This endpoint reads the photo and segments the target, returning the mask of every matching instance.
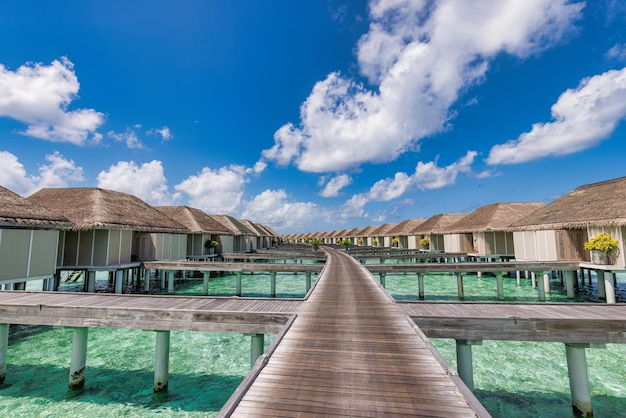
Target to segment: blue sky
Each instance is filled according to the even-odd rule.
[[[279,233],[337,230],[427,217],[444,212],[469,212],[485,204],[507,201],[551,201],[579,186],[625,175],[623,159],[626,155],[626,5],[622,1],[508,0],[380,0],[367,2],[347,0],[111,1],[19,1],[0,1],[0,135],[0,185],[26,196],[43,187],[101,187],[132,193],[153,205],[189,205],[213,214],[224,213],[273,227]]]

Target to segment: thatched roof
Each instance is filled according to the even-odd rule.
[[[398,225],[397,223],[388,223],[381,225],[373,230],[369,232],[369,236],[385,236],[389,235],[388,231],[392,229]]]
[[[73,228],[78,230],[101,229],[128,229],[137,231],[148,232],[189,233],[188,229],[135,196],[117,191],[95,188],[44,188],[27,198],[53,212],[63,215],[72,222]]]
[[[229,230],[221,224],[199,209],[186,206],[156,206],[155,208],[187,228],[193,233],[220,234],[228,234]]]
[[[443,213],[432,216],[412,230],[410,232],[412,235],[440,234],[444,233],[449,226],[459,221],[464,217],[468,215],[464,213]]]
[[[445,232],[448,233],[465,233],[490,230],[493,231],[506,231],[511,224],[545,206],[543,202],[498,202],[500,203],[491,204],[480,207],[463,218],[456,223],[449,226]]]
[[[524,218],[517,221],[511,225],[510,230],[542,230],[579,229],[591,226],[621,226],[626,225],[626,176],[615,179],[581,186]]]
[[[0,187],[0,225],[5,226],[28,228],[42,228],[65,229],[71,228],[71,224],[68,219],[61,215],[53,212],[1,186]]]
[[[237,219],[231,216],[227,215],[219,214],[221,215],[208,215],[215,220],[223,226],[229,231],[228,235],[240,236],[243,235],[255,236],[255,234],[251,231]]]
[[[252,232],[255,236],[260,237],[265,237],[269,236],[267,232],[261,228],[256,224],[248,220],[240,220],[241,223]]]
[[[360,230],[356,232],[355,236],[358,237],[367,237],[371,236],[371,232],[377,229],[379,227],[377,226],[369,226],[365,227],[360,229]]]
[[[409,219],[401,222],[393,228],[388,231],[388,234],[392,236],[405,236],[412,235],[411,231],[416,228],[423,223],[426,219]]]

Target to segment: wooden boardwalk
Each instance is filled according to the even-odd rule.
[[[282,417],[299,416],[416,416],[469,417],[489,415],[455,373],[436,352],[427,339],[362,266],[343,253],[329,250],[329,262],[310,297],[298,310],[297,317],[274,350],[264,361],[265,365],[249,387],[236,392],[222,411],[220,416],[263,416]]]

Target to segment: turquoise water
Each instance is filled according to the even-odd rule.
[[[150,331],[90,328],[85,389],[74,394],[67,389],[72,336],[72,330],[63,327],[11,327],[6,381],[0,388],[0,416],[23,417],[111,417],[115,416],[138,417],[166,416],[199,417],[214,416],[250,370],[250,337],[231,333],[171,332],[169,392],[165,395],[154,395],[152,391],[153,380],[155,333]],[[557,343],[536,343],[484,341],[482,346],[473,346],[475,393],[494,417],[572,417],[564,345]],[[586,349],[595,417],[617,417],[626,415],[626,345],[608,344],[605,349]],[[426,300],[457,300],[456,279],[454,275],[434,274],[425,276]],[[466,300],[496,300],[495,278],[469,275],[464,278]],[[385,280],[388,291],[398,299],[417,300],[417,280],[415,275],[388,275]],[[277,293],[283,297],[302,297],[305,292],[305,275],[279,275],[277,279]],[[242,276],[242,296],[268,296],[270,291],[269,275],[255,274]],[[507,301],[536,301],[536,291],[525,278],[518,288],[515,279],[505,279],[505,294]],[[229,296],[235,293],[235,278],[231,276],[211,278],[209,289],[211,296]],[[176,281],[176,294],[196,295],[202,293],[202,279]],[[432,340],[449,364],[456,366],[454,340]],[[567,302],[565,291],[557,280],[553,280],[548,300]],[[586,299],[595,292],[595,284],[586,284],[579,289],[579,299]],[[618,300],[624,301],[624,280],[618,277]],[[273,336],[266,336],[266,348],[270,343]],[[102,280],[102,287],[106,288],[107,280]]]

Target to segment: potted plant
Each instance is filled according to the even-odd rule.
[[[584,243],[584,249],[591,251],[592,261],[595,264],[609,264],[609,260],[614,261],[619,245],[618,240],[613,239],[609,234],[601,233]]]
[[[428,250],[429,248],[430,243],[430,239],[427,237],[424,238],[419,241],[419,242],[423,249]]]
[[[398,247],[399,241],[400,240],[396,237],[394,237],[391,242],[392,243],[392,247]]]
[[[208,251],[208,254],[213,254],[215,250],[215,248],[219,246],[219,244],[218,242],[214,240],[209,239],[205,241],[204,246]]]
[[[363,245],[364,241],[363,238],[359,238],[357,242],[358,242],[359,245]]]
[[[317,238],[313,238],[309,240],[310,244],[310,246],[311,244],[313,248],[316,252],[318,250],[319,246],[322,242],[322,240]]]
[[[378,240],[374,238],[373,240],[372,238],[371,244],[372,242],[372,246],[378,246]]]
[[[341,241],[341,245],[348,251],[351,246],[353,246],[353,245],[352,241],[348,239],[345,239]]]

